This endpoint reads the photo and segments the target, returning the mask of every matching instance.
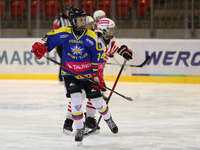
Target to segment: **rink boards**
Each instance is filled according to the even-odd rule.
[[[150,55],[151,59],[149,63],[142,68],[130,67],[126,67],[121,76],[119,81],[130,82],[147,82],[170,83],[200,83],[200,70],[199,72],[200,64],[200,40],[188,39],[116,39],[116,45],[120,46],[125,44],[131,49],[133,50],[134,55],[132,60],[127,62],[128,65],[136,65],[140,64],[145,60],[146,56]],[[54,80],[58,80],[58,74],[59,66],[55,64],[44,58],[40,60],[35,59],[34,55],[30,52],[32,44],[37,41],[40,41],[40,38],[1,38],[0,41],[1,46],[0,49],[0,79],[25,79]],[[106,65],[105,70],[105,81],[113,81],[115,80],[120,68],[120,65]],[[114,59],[110,58],[108,62],[117,64],[118,63],[123,64],[124,58],[116,54]],[[52,50],[52,52],[47,54],[47,56],[59,62],[59,58],[55,50]]]

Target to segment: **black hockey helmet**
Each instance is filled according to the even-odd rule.
[[[62,12],[64,13],[72,8],[73,7],[69,4],[64,4],[62,7]]]
[[[69,14],[69,20],[73,28],[75,28],[77,30],[82,31],[86,29],[85,25],[83,28],[83,26],[81,27],[77,27],[77,18],[82,17],[86,17],[87,15],[84,9],[78,7],[74,7],[70,9]]]

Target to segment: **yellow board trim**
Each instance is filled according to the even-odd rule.
[[[58,80],[58,75],[56,75],[48,74],[50,75],[46,74],[0,74],[0,80],[19,80],[17,79],[22,80]]]
[[[119,82],[139,82],[156,83],[170,83],[195,84],[200,84],[200,76],[196,76],[192,77],[191,76],[185,77],[162,77],[144,76],[121,76],[119,80]],[[0,74],[0,80],[58,80],[58,75],[56,74]],[[105,81],[108,81],[113,82],[116,80],[117,76],[106,75],[105,77]]]

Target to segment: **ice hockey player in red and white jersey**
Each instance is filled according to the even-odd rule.
[[[98,26],[98,31],[97,29],[96,33],[98,37],[98,40],[102,42],[99,43],[101,43],[104,50],[105,58],[104,57],[105,65],[109,57],[113,57],[113,55],[117,54],[117,53],[124,57],[124,58],[128,60],[132,59],[132,51],[125,45],[120,46],[122,47],[118,47],[115,43],[115,38],[116,26],[114,21],[108,18],[103,18],[99,21]]]
[[[120,55],[124,57],[124,59],[130,60],[131,58],[132,60],[132,51],[125,45],[120,46],[122,47],[118,47],[115,43],[115,38],[116,26],[114,21],[108,18],[103,18],[99,21],[98,26],[98,30],[96,30],[98,44],[99,48],[102,48],[103,46],[104,52],[104,61],[105,65],[109,58],[110,57],[114,57],[114,55],[118,53]],[[93,122],[95,116],[96,110],[90,101],[90,99],[89,99],[86,106],[86,118],[90,118]],[[106,99],[106,98],[103,93],[102,96],[103,97],[105,101]],[[105,90],[103,87],[102,92],[106,91]],[[86,125],[86,127],[89,122],[85,122],[87,123]],[[99,125],[97,129],[100,129]],[[99,132],[98,130],[97,134]],[[105,86],[105,83],[104,84]]]
[[[93,13],[94,23],[94,27],[96,31],[98,28],[98,24],[99,20],[100,20],[105,17],[106,17],[106,13],[102,10],[97,10]]]

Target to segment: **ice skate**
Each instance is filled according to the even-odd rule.
[[[91,117],[86,117],[85,120],[85,126],[86,132],[90,131],[88,130],[91,129],[95,128],[97,124],[96,119],[95,119]],[[96,131],[93,133],[98,134],[100,132],[100,128],[101,127],[97,126]]]
[[[113,122],[112,117],[109,118],[111,119],[105,120],[109,127],[111,131],[115,134],[118,132],[118,128],[114,121]]]
[[[68,135],[73,131],[72,124],[73,124],[73,120],[66,118],[66,119],[63,126],[63,133],[64,133]]]
[[[82,144],[83,137],[85,132],[85,128],[84,127],[80,129],[77,129],[75,136],[75,141],[77,142],[77,146],[81,146]]]

